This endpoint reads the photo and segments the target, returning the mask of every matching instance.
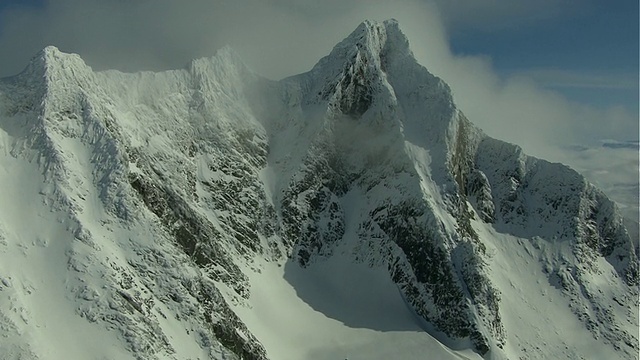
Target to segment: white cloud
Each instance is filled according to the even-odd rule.
[[[560,153],[563,158],[563,162],[572,164],[575,169],[582,173],[612,198],[617,201],[624,215],[636,221],[640,218],[639,204],[640,200],[640,188],[638,184],[638,175],[640,170],[638,164],[638,147],[608,148],[594,144],[591,148],[569,148]]]
[[[601,147],[601,139],[638,140],[639,129],[638,116],[622,106],[612,106],[603,110],[589,105],[569,101],[559,93],[544,88],[537,77],[522,73],[502,78],[492,69],[490,58],[479,56],[466,57],[453,55],[445,42],[421,37],[418,32],[408,32],[417,58],[431,71],[445,80],[451,86],[456,103],[466,114],[468,118],[491,136],[520,145],[529,154],[555,162],[562,162],[583,173],[592,182],[596,183],[621,205],[625,215],[633,219],[638,219],[638,163],[639,157],[637,149],[612,149]],[[591,86],[614,86],[615,80],[584,76],[574,76],[572,81],[591,82]],[[622,86],[638,86],[632,82],[618,84]],[[565,76],[563,80],[568,81],[570,76]],[[575,151],[577,147],[584,151]]]
[[[637,89],[638,85],[637,73],[631,74],[632,73],[625,74],[617,73],[601,74],[588,73],[571,70],[552,68],[533,68],[514,72],[513,71],[512,76],[518,76],[532,79],[541,86],[552,88],[575,88],[598,89],[609,89],[632,90]]]

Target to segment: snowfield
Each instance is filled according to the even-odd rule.
[[[248,71],[231,48],[222,49],[214,57],[195,60],[183,69],[154,73],[94,72],[79,56],[48,47],[36,56],[21,74],[0,80],[0,352],[2,359],[313,359],[633,359],[638,357],[638,234],[627,229],[617,205],[575,170],[525,155],[518,146],[489,138],[458,110],[447,84],[417,63],[396,21],[365,21],[309,72],[275,82]]]
[[[363,264],[355,264],[347,257],[336,255],[324,263],[311,265],[308,269],[301,269],[296,265],[264,264],[260,273],[253,273],[251,280],[252,293],[248,304],[240,305],[234,309],[265,347],[269,356],[274,359],[387,359],[391,358],[414,359],[423,359],[427,352],[430,359],[480,359],[478,355],[469,350],[453,351],[425,332],[425,324],[407,305],[397,287],[384,271],[372,269]]]

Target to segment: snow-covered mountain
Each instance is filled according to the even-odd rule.
[[[638,239],[630,237],[614,202],[569,167],[526,156],[519,147],[487,137],[456,108],[449,86],[417,63],[396,21],[364,22],[310,71],[275,83],[250,72],[231,49],[221,49],[214,57],[195,60],[184,69],[159,73],[93,72],[79,56],[48,47],[38,54],[20,75],[0,80],[0,353],[7,359],[293,359],[626,358],[638,357]]]

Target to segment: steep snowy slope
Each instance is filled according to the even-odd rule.
[[[463,358],[632,358],[638,355],[638,241],[630,237],[613,202],[572,169],[526,156],[517,146],[488,138],[456,109],[449,87],[416,62],[396,21],[364,22],[309,72],[274,83],[248,71],[230,48],[211,58],[195,60],[184,69],[159,73],[94,72],[77,56],[46,48],[17,76],[0,80],[0,179],[4,192],[0,206],[0,346],[9,358],[330,359]]]
[[[566,259],[563,265],[539,256],[539,265],[548,271],[547,281],[556,284],[559,268],[573,274],[561,291],[566,297],[557,306],[570,306],[595,338],[601,337],[625,357],[637,353],[636,326],[637,261],[636,250],[611,202],[576,173],[566,167],[526,157],[516,146],[489,139],[472,125],[456,110],[448,87],[415,62],[406,40],[393,21],[383,24],[365,23],[339,45],[310,72],[284,81],[292,89],[297,109],[282,115],[282,119],[317,119],[299,133],[308,155],[299,162],[300,175],[294,176],[275,203],[281,203],[284,225],[298,240],[292,256],[303,266],[314,261],[314,256],[331,257],[337,245],[351,236],[344,229],[356,227],[357,244],[350,253],[355,260],[386,269],[416,312],[449,336],[469,339],[480,353],[499,353],[510,333],[521,329],[505,329],[500,301],[510,293],[491,280],[492,259],[485,249],[493,245],[494,236],[480,237],[470,222],[481,217],[494,231],[525,239],[543,239],[565,243],[565,250],[554,249],[551,256]],[[629,296],[617,318],[606,309],[613,299],[596,296],[590,289],[604,287],[596,291],[610,292],[599,275],[613,271],[617,275],[609,286]],[[269,163],[282,167],[275,173],[288,174],[291,161],[271,155]],[[348,223],[345,209],[355,200],[365,206]],[[617,324],[628,321],[627,312],[631,315],[631,327],[621,329]],[[270,144],[277,145],[279,135],[275,134]]]
[[[223,278],[234,285],[238,293],[246,295],[246,278],[231,261],[231,245],[213,241],[222,231],[192,199],[197,196],[195,177],[215,176],[206,154],[194,154],[198,146],[209,147],[215,136],[199,142],[198,129],[208,126],[198,115],[198,96],[207,91],[210,96],[233,96],[234,89],[223,81],[238,81],[231,53],[221,53],[217,59],[195,61],[188,70],[157,74],[93,73],[79,57],[48,48],[38,55],[24,73],[2,82],[2,168],[9,201],[3,200],[1,271],[6,286],[1,293],[4,334],[13,334],[10,356],[67,359],[78,349],[76,358],[127,358],[112,354],[107,338],[131,358],[223,358],[250,353],[256,358],[264,357],[264,351],[225,303],[213,280]],[[216,115],[242,111],[242,105],[226,99]],[[202,74],[211,70],[227,93],[207,88],[209,79]],[[56,333],[69,334],[69,343],[61,342]],[[93,341],[81,341],[74,334],[84,334]],[[203,239],[207,247],[198,245],[196,236]],[[95,345],[103,342],[105,351]]]

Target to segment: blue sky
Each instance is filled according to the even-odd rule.
[[[4,10],[11,7],[29,7],[34,8],[41,7],[45,6],[45,0],[2,0],[4,1],[0,1],[0,11]]]
[[[451,29],[450,36],[452,51],[457,54],[484,54],[490,57],[494,68],[500,73],[506,75],[520,72],[538,76],[541,84],[561,92],[571,99],[591,103],[599,107],[620,103],[636,111],[638,107],[639,12],[638,1],[630,0],[614,0],[610,1],[584,1],[578,6],[568,6],[559,14],[518,25],[510,24],[504,27],[459,24]],[[542,70],[549,71],[546,77]]]

